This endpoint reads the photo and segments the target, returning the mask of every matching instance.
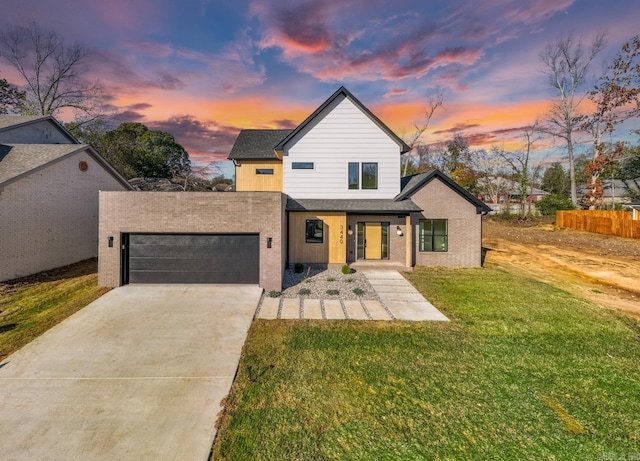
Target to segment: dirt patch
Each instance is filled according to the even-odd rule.
[[[485,263],[506,266],[591,300],[602,306],[620,310],[640,318],[640,240],[615,237],[577,231],[570,229],[558,229],[550,222],[534,223],[502,222],[490,218],[485,220],[483,230],[483,245],[489,249]]]

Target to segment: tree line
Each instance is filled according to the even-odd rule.
[[[434,114],[444,107],[444,92],[439,91],[428,102],[423,117],[404,138],[411,150],[402,160],[401,171],[403,176],[437,168],[474,194],[482,190],[497,193],[491,178],[501,177],[516,181],[523,197],[534,184],[556,195],[568,195],[573,206],[596,208],[602,204],[602,178],[633,179],[640,176],[640,149],[615,139],[616,131],[625,121],[640,116],[640,39],[637,35],[626,42],[599,79],[589,86],[589,69],[606,44],[605,35],[600,33],[587,45],[570,34],[547,45],[540,54],[540,60],[550,90],[550,108],[544,116],[521,129],[521,148],[508,150],[498,145],[484,150],[472,149],[462,133],[442,143],[426,143],[426,135]],[[87,79],[87,49],[79,44],[68,45],[54,32],[43,29],[35,23],[13,27],[0,33],[0,58],[15,69],[24,81],[20,88],[0,78],[0,113],[15,113],[27,115],[55,115],[64,111],[73,113],[75,120],[65,126],[81,141],[90,144],[126,178],[145,177],[178,178],[188,188],[206,187],[205,180],[197,179],[198,173],[211,173],[211,167],[193,171],[187,151],[169,133],[150,129],[139,123],[110,124],[104,110],[106,99],[101,84]],[[559,162],[544,169],[531,161],[532,152],[543,137],[559,138],[566,146],[568,167],[566,171]],[[577,135],[591,137],[592,153],[576,155],[575,147]],[[577,186],[586,186],[585,196],[577,197]]]
[[[471,192],[487,191],[491,194],[498,193],[495,177],[507,178],[518,182],[521,197],[527,196],[526,190],[535,185],[554,195],[570,197],[570,201],[555,199],[561,206],[572,207],[597,208],[603,205],[602,179],[617,179],[628,180],[640,177],[640,148],[616,139],[617,130],[626,121],[640,116],[640,37],[636,36],[627,41],[606,68],[605,72],[589,87],[589,69],[606,44],[605,35],[600,32],[588,46],[572,35],[560,38],[546,46],[540,54],[540,59],[551,93],[549,112],[521,129],[521,148],[509,151],[497,146],[487,150],[472,150],[462,134],[457,134],[443,143],[426,143],[425,134],[435,111],[444,106],[443,93],[439,90],[436,97],[428,101],[423,122],[417,123],[405,139],[411,150],[403,161],[402,173],[414,173],[437,167]],[[557,162],[543,170],[539,163],[534,165],[530,159],[534,144],[546,137],[561,139],[566,146],[568,169]],[[592,139],[591,154],[575,154],[576,139],[578,135]],[[639,200],[637,192],[629,191],[630,199]],[[577,193],[579,185],[587,191],[579,198]],[[523,203],[522,212],[526,211]]]

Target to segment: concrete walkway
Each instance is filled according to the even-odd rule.
[[[430,321],[448,321],[448,319],[421,295],[401,274],[394,270],[362,270],[381,300],[354,300],[291,298],[277,298],[263,297],[256,315],[259,319],[320,319],[391,320]]]
[[[113,290],[70,317],[0,363],[0,459],[5,460],[207,460],[215,434],[215,421],[234,378],[243,344],[262,292],[257,286],[173,285],[128,285]]]

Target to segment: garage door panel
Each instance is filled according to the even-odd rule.
[[[137,257],[130,260],[130,270],[136,271],[143,270],[151,271],[156,270],[160,267],[170,267],[172,272],[210,272],[212,268],[212,261],[207,258],[198,259],[178,258],[162,258],[162,262],[159,258]]]
[[[208,235],[194,234],[129,234],[128,266],[129,283],[228,283],[259,284],[259,236],[255,234],[243,234],[239,235],[229,234]]]

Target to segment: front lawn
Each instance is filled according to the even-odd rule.
[[[453,321],[449,323],[342,321],[256,321],[252,326],[214,447],[213,459],[291,460],[524,459],[640,459],[640,324],[600,308],[553,287],[494,268],[477,269],[421,269],[407,275],[410,281]]]
[[[0,360],[11,354],[111,289],[97,286],[97,259],[92,259],[61,268],[43,272],[27,277],[6,282],[0,282]]]

